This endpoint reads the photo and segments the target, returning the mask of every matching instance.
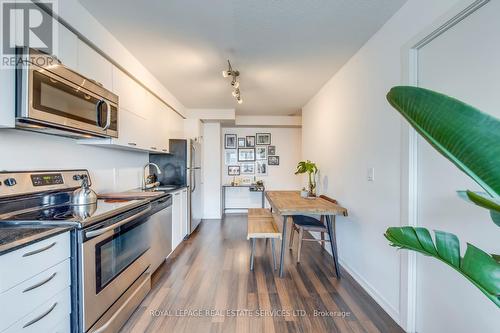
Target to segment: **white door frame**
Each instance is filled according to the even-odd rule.
[[[491,0],[462,0],[448,12],[412,39],[402,49],[401,59],[402,67],[402,85],[419,86],[418,70],[419,60],[419,50],[489,2]],[[401,143],[401,222],[401,226],[418,226],[418,195],[419,191],[418,184],[418,134],[406,121],[402,120]],[[417,254],[412,251],[405,251],[401,253],[400,292],[400,325],[408,332],[416,332],[417,302]]]

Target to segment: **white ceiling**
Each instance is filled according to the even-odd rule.
[[[110,31],[188,108],[236,108],[237,114],[284,115],[300,113],[300,109],[345,62],[399,9],[406,0],[204,0],[78,0]],[[241,91],[244,103],[239,106],[231,95],[230,79],[224,79],[220,72],[227,68],[226,59],[230,59],[233,67],[241,71]]]

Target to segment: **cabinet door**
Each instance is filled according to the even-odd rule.
[[[182,205],[181,200],[181,191],[173,193],[172,216],[172,252],[179,245],[182,240],[181,233],[182,232],[181,225],[181,221],[182,217],[181,208]]]
[[[78,64],[77,68],[80,73],[90,79],[98,82],[103,85],[106,89],[112,89],[112,64],[81,40],[78,40]]]
[[[123,108],[120,108],[118,116],[119,132],[119,138],[113,139],[113,143],[126,147],[140,149],[148,149],[148,143],[146,139],[146,134],[148,130],[147,125],[147,120]]]
[[[181,191],[181,237],[183,238],[188,235],[189,231],[189,223],[188,219],[189,217],[188,196],[188,191],[189,190],[185,189]]]
[[[150,150],[161,152],[167,153],[168,151],[170,134],[169,136],[169,111],[165,105],[157,98],[149,92],[147,94],[148,103],[147,104],[148,106],[146,116],[150,128],[152,129],[149,133]]]
[[[78,37],[69,30],[66,27],[54,20],[54,24],[58,24],[58,46],[56,50],[55,49],[55,54],[58,58],[65,66],[70,68],[76,70],[78,66]]]
[[[135,81],[114,65],[112,70],[113,92],[119,96],[119,102],[120,106],[146,119],[146,112],[147,108],[146,97],[146,91]]]

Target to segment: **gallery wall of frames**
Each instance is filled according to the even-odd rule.
[[[267,188],[288,188],[297,189],[301,183],[301,177],[295,176],[294,169],[301,156],[301,128],[258,128],[234,127],[222,129],[222,149],[221,164],[222,182],[228,184],[235,180],[240,183],[253,183],[258,180],[262,180]]]

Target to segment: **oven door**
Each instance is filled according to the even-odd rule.
[[[81,252],[83,257],[81,261],[82,265],[81,269],[83,289],[83,319],[84,331],[86,331],[119,299],[150,266],[150,255],[151,233],[148,213],[152,208],[148,208],[110,226],[88,231],[82,231],[85,240],[81,245]]]
[[[95,82],[84,77],[60,64],[55,64],[48,68],[41,67],[29,62],[26,66],[20,67],[16,73],[17,94],[18,98],[17,121],[19,126],[25,125],[28,129],[30,125],[46,125],[71,131],[84,133],[95,136],[108,137],[118,137],[118,97]]]

